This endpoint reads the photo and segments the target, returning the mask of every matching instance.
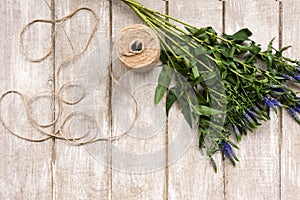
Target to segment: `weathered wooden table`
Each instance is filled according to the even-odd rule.
[[[15,0],[0,2],[1,25],[0,32],[1,93],[13,89],[21,92],[28,98],[35,97],[31,105],[32,116],[40,123],[49,123],[57,114],[57,106],[52,105],[55,100],[48,97],[57,92],[63,83],[78,82],[84,86],[86,94],[83,100],[74,106],[62,103],[62,119],[70,112],[84,112],[95,119],[103,136],[117,135],[128,128],[134,107],[126,95],[110,78],[108,68],[111,67],[115,76],[125,87],[129,87],[138,102],[140,114],[133,134],[115,142],[101,141],[90,145],[76,146],[59,139],[51,139],[38,143],[28,142],[14,136],[1,126],[0,137],[0,199],[153,199],[216,199],[270,199],[295,200],[300,199],[300,127],[283,111],[277,117],[273,112],[271,121],[266,123],[253,134],[243,138],[237,153],[240,161],[235,168],[227,161],[223,162],[220,153],[216,157],[219,172],[215,174],[210,166],[208,159],[199,152],[196,140],[183,151],[178,153],[179,144],[174,142],[179,134],[184,134],[184,120],[177,106],[172,108],[170,116],[166,119],[162,103],[155,107],[153,101],[157,69],[144,74],[137,74],[129,71],[112,55],[110,43],[124,27],[141,21],[127,6],[118,0],[66,0]],[[300,59],[300,0],[224,0],[177,0],[167,2],[160,0],[141,0],[139,1],[152,8],[169,14],[198,26],[212,26],[219,32],[232,33],[247,26],[253,33],[253,39],[261,43],[264,48],[272,38],[276,37],[275,43],[278,47],[293,45],[285,54]],[[99,17],[100,21],[97,31],[86,52],[65,64],[58,79],[61,85],[56,85],[55,74],[60,63],[71,55],[82,50],[95,21],[89,12],[80,12],[61,26],[56,35],[53,51],[45,60],[35,63],[26,60],[20,50],[20,32],[29,21],[40,18],[45,19],[62,18],[80,7],[88,7],[94,10]],[[1,101],[1,114],[7,126],[20,135],[36,138],[42,137],[38,131],[28,123],[25,107],[20,97],[15,94],[10,94]],[[51,39],[52,25],[41,23],[32,26],[24,36],[24,44],[29,55],[38,57],[46,53]],[[90,122],[86,124],[87,119],[81,115],[72,120],[73,124],[70,129],[80,132],[81,128],[94,128],[95,124]],[[125,152],[135,155],[148,155],[154,152],[159,152],[149,165],[156,164],[146,169],[143,156],[139,162],[139,157],[126,157]],[[61,94],[65,98],[75,99],[80,97],[80,88],[71,87]],[[56,124],[47,128],[50,132],[57,128],[61,122],[60,118]],[[140,130],[146,131],[142,135],[138,135]],[[132,106],[123,105],[124,100]]]

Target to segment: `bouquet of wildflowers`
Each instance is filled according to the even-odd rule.
[[[166,93],[166,112],[168,113],[173,104],[177,101],[186,120],[191,125],[196,124],[199,135],[199,147],[207,153],[215,170],[216,165],[213,159],[213,154],[220,150],[234,165],[238,160],[232,148],[238,148],[234,141],[239,142],[244,135],[258,127],[261,121],[270,120],[269,114],[270,108],[276,112],[279,107],[287,109],[296,122],[300,123],[298,115],[300,111],[300,100],[293,89],[286,85],[287,82],[300,83],[300,62],[286,57],[282,54],[288,47],[277,50],[272,45],[273,39],[269,44],[266,50],[262,50],[261,46],[254,41],[250,39],[251,31],[247,29],[243,29],[232,35],[218,35],[212,27],[198,28],[172,17],[150,9],[134,0],[121,0],[132,8],[156,34],[159,38],[161,43],[161,60],[163,64],[156,91],[155,103],[158,103]],[[177,81],[174,87],[170,85],[172,77]],[[182,25],[186,28],[178,28],[177,24]],[[189,84],[183,81],[183,76]]]

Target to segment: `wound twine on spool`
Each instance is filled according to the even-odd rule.
[[[118,57],[124,65],[133,70],[137,72],[144,72],[148,71],[152,69],[156,66],[159,61],[160,55],[160,43],[158,38],[156,34],[148,27],[144,25],[140,24],[133,24],[123,29],[120,34],[116,41],[114,46],[116,53]]]

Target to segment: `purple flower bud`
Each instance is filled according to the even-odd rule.
[[[282,105],[277,99],[273,99],[271,102],[275,105],[273,106],[277,106],[282,107]]]
[[[270,85],[271,90],[277,92],[286,92],[286,86],[280,85]]]
[[[297,80],[298,81],[300,81],[300,74],[296,75],[293,77],[293,78]]]
[[[251,125],[256,126],[256,124],[249,114],[246,112],[247,113],[243,113],[245,114],[243,115],[246,119]]]
[[[252,111],[249,109],[247,109],[246,112],[253,117],[258,118],[260,117],[256,112]]]
[[[241,134],[237,126],[233,124],[231,124],[232,126],[232,128],[234,132],[236,135],[240,135]]]
[[[261,113],[261,109],[259,108],[258,104],[257,104],[253,106],[253,110],[257,113]]]
[[[289,111],[292,117],[297,121],[299,121],[299,118],[297,114],[295,109],[293,108],[289,108]]]
[[[293,109],[299,113],[300,113],[300,106],[299,108],[298,106]]]
[[[283,76],[286,80],[295,81],[294,77],[291,76],[286,74],[283,74]]]
[[[300,113],[300,104],[298,104],[294,109],[298,112]]]
[[[282,88],[282,86],[280,85],[270,85],[270,88],[275,89]]]
[[[243,125],[245,124],[240,120],[236,121],[238,122],[238,124],[242,130],[245,130],[247,128]]]
[[[249,115],[248,113],[244,113],[244,117],[248,120],[251,121],[252,119]]]
[[[237,162],[238,160],[233,150],[230,145],[230,143],[229,145],[226,141],[222,140],[221,144],[222,148],[222,153],[231,161],[234,166],[235,164],[234,158]]]
[[[271,100],[264,96],[263,95],[263,99],[265,103],[268,107],[274,108],[275,106]]]
[[[300,72],[300,66],[298,66],[297,69],[298,72]]]
[[[281,91],[283,92],[274,91],[273,90],[271,94],[275,96],[280,96],[285,94],[285,92]]]

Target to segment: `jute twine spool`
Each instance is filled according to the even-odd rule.
[[[158,38],[154,32],[148,27],[144,25],[140,24],[133,24],[123,29],[120,34],[115,43],[114,47],[118,57],[124,65],[133,70],[137,72],[145,72],[151,70],[158,63],[160,56],[160,43]]]

